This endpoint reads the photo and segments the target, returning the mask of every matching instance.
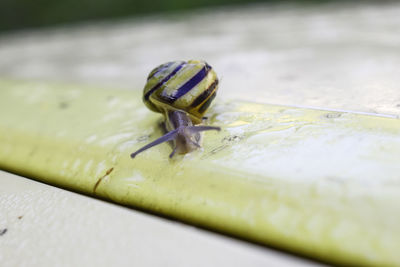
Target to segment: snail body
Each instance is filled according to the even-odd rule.
[[[204,115],[216,95],[218,87],[218,78],[213,68],[204,61],[196,60],[191,60],[187,61],[179,61],[169,62],[161,65],[152,70],[148,76],[146,84],[143,91],[143,101],[150,110],[164,114],[164,123],[166,134],[131,154],[132,158],[147,149],[167,141],[173,141],[173,148],[170,158],[176,153],[183,154],[193,151],[200,146],[200,132],[210,130],[220,130],[220,127],[196,125],[204,121]]]

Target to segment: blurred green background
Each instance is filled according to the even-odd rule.
[[[168,13],[189,10],[197,8],[220,6],[243,4],[248,4],[260,2],[281,2],[283,1],[265,0],[198,0],[194,1],[182,0],[169,0],[165,1],[161,0],[136,1],[132,0],[0,0],[0,31],[7,31],[19,29],[39,27],[69,23],[104,19],[128,17],[153,13]],[[311,1],[312,2],[322,2],[320,1]]]

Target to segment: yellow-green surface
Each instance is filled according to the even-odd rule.
[[[400,167],[398,163],[400,152],[400,121],[396,119],[355,114],[238,102],[223,103],[220,99],[209,112],[210,124],[223,127],[222,132],[206,132],[203,149],[171,160],[167,158],[172,148],[166,143],[143,153],[132,161],[129,154],[162,134],[158,126],[160,115],[149,111],[142,103],[139,91],[110,90],[67,85],[6,81],[0,81],[0,167],[38,180],[109,199],[113,201],[157,212],[188,222],[266,244],[286,249],[335,263],[382,265],[400,265]]]

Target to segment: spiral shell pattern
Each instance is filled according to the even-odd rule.
[[[162,113],[173,110],[181,110],[187,112],[195,123],[200,123],[204,114],[207,110],[215,97],[218,87],[218,78],[213,68],[204,61],[198,60],[190,60],[188,61],[180,61],[168,62],[157,67],[151,71],[147,79],[143,94],[143,100],[147,107],[154,111]]]

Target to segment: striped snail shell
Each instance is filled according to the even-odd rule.
[[[200,132],[208,130],[220,130],[220,127],[195,125],[200,123],[204,120],[204,115],[216,95],[218,87],[218,78],[213,68],[204,61],[198,60],[191,60],[187,61],[180,61],[168,62],[159,66],[152,70],[148,76],[146,84],[143,91],[143,100],[145,104],[150,110],[164,114],[164,126],[167,133],[161,137],[131,154],[132,158],[147,149],[167,141],[173,141],[173,150],[169,157],[171,158],[175,153],[184,154],[192,151],[200,146]]]

